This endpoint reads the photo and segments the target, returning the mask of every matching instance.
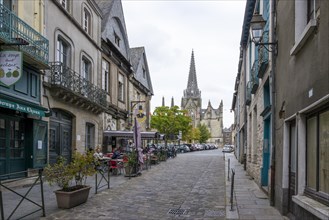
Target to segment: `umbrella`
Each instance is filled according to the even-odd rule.
[[[142,150],[141,145],[142,144],[141,139],[141,134],[140,127],[136,118],[134,118],[134,133],[133,138],[134,136],[134,141],[136,149],[138,159],[138,163],[140,166],[140,168],[143,163],[144,163],[143,158]]]

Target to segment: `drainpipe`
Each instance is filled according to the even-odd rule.
[[[247,107],[248,106],[244,105],[244,125],[242,130],[243,132],[243,144],[243,158],[244,170],[247,170],[247,158],[246,160],[247,154],[247,133],[248,125],[247,127],[248,122],[247,117]],[[246,65],[246,45],[244,45],[243,56],[243,62],[244,68],[243,66],[244,72],[244,82],[245,90],[244,88],[245,94],[245,101],[246,103],[247,93],[247,88]]]
[[[272,53],[271,51],[272,71],[270,72],[271,86],[272,93],[271,100],[271,109],[272,117],[271,124],[272,130],[271,128],[272,137],[271,168],[270,182],[271,186],[270,193],[270,205],[273,206],[275,205],[275,157],[276,137],[276,133],[275,119],[276,121],[275,108],[276,100],[275,96],[276,96],[275,86],[276,62],[277,46],[276,44],[276,48]],[[270,1],[271,3],[271,20],[272,18],[271,27],[272,42],[276,42],[276,0]]]

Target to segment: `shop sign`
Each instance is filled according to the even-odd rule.
[[[4,84],[6,86],[10,86],[14,84],[21,78],[22,74],[22,52],[16,51],[0,51],[0,84]]]
[[[15,110],[26,113],[34,115],[41,116],[39,117],[45,116],[45,112],[43,111],[30,106],[24,105],[22,104],[9,101],[8,100],[0,99],[0,107],[2,107],[10,109]]]

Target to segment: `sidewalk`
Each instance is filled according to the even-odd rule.
[[[281,215],[277,209],[270,205],[268,196],[266,195],[252,179],[243,168],[243,164],[240,164],[235,157],[234,153],[225,153],[225,165],[226,187],[226,219],[243,219],[276,220],[289,219]],[[231,193],[232,169],[236,170],[235,171],[234,183],[233,204],[233,209],[231,209],[231,202],[230,204]],[[230,159],[230,177],[228,181],[228,159]]]

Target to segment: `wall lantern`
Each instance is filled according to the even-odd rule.
[[[270,52],[276,51],[277,47],[277,41],[273,42],[262,42],[263,34],[263,32],[266,22],[260,14],[254,14],[250,22],[250,25],[252,41],[254,42],[256,46],[260,45],[264,46],[265,49]]]

